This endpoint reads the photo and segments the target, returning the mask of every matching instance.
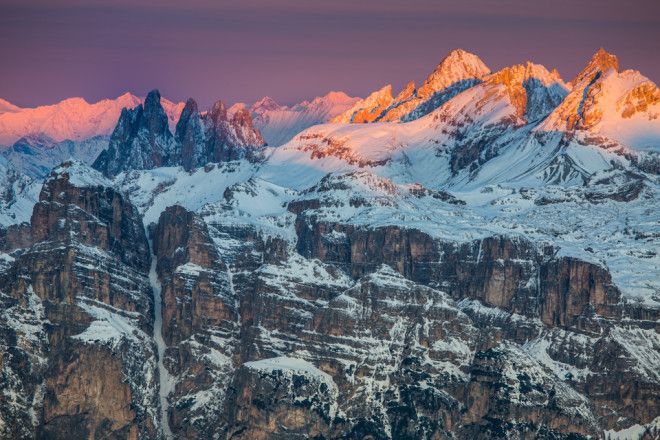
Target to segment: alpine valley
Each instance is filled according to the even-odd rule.
[[[493,72],[477,55],[454,49],[419,86],[411,82],[395,95],[389,84],[361,100],[338,91],[288,107],[265,97],[253,105],[216,103],[204,110],[192,98],[184,103],[168,102],[156,89],[143,98],[129,94],[92,104],[75,97],[50,106],[27,109],[0,100],[0,383],[0,439],[92,439],[658,439],[660,431],[660,89],[638,71],[620,69],[617,57],[600,49],[576,77],[566,82],[557,71],[529,62]]]

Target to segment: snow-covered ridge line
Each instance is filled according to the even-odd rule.
[[[298,133],[311,126],[327,122],[346,110],[359,99],[351,97],[342,92],[333,91],[321,97],[317,97],[310,101],[306,101],[290,106],[280,105],[269,97],[265,97],[253,104],[249,110],[253,116],[255,125],[260,131],[269,145],[275,147],[279,146],[287,142]],[[230,110],[241,104],[235,104]]]
[[[23,137],[35,135],[46,136],[56,143],[66,140],[81,141],[97,136],[106,136],[112,133],[123,108],[133,108],[142,103],[144,98],[136,96],[130,93],[126,93],[114,99],[104,99],[94,103],[88,103],[85,99],[77,97],[66,99],[55,104],[40,106],[32,108],[20,108],[8,103],[4,106],[0,102],[0,145],[10,145]],[[169,124],[173,128],[177,122],[184,104],[162,99],[162,104],[168,116]],[[2,111],[6,106],[9,110]]]

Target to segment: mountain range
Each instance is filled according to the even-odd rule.
[[[660,89],[638,71],[620,69],[617,57],[600,48],[572,80],[531,61],[492,72],[478,56],[462,50],[451,51],[418,87],[411,81],[395,97],[389,84],[361,100],[336,92],[287,108],[266,97],[253,105],[217,103],[202,111],[193,99],[174,105],[152,90],[144,100],[130,96],[90,105],[76,101],[80,111],[67,111],[68,103],[29,111],[0,101],[0,135],[8,144],[0,163],[0,415],[1,438],[416,439],[589,439],[655,439],[660,433],[660,213]]]

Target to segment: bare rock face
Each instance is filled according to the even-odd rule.
[[[584,83],[592,82],[595,78],[610,69],[619,70],[619,63],[618,58],[601,47],[592,57],[585,68],[576,76],[571,83],[574,86]]]
[[[331,432],[337,406],[338,390],[331,377],[308,362],[282,357],[245,363],[237,373],[232,388],[239,390],[229,411],[229,424],[232,428],[227,436],[233,439],[267,439],[312,438],[326,435]]]
[[[93,167],[107,176],[113,176],[123,171],[134,169],[147,169],[174,164],[175,150],[175,145],[168,126],[168,118],[160,102],[161,97],[158,90],[152,90],[147,96],[143,105],[139,105],[133,109],[123,109],[119,120],[111,137],[108,149],[103,151],[94,162]]]
[[[206,224],[196,215],[179,206],[171,206],[162,213],[152,235],[153,247],[157,260],[157,270],[161,283],[163,335],[166,345],[165,364],[171,376],[177,380],[168,398],[170,402],[168,419],[173,433],[180,438],[214,438],[223,426],[220,422],[222,415],[220,409],[223,405],[229,379],[235,367],[232,357],[238,348],[238,308],[230,273],[226,264],[222,261],[210,236]]]
[[[585,399],[568,385],[558,380],[549,374],[525,353],[513,345],[504,342],[491,347],[485,346],[476,352],[470,371],[471,380],[467,388],[467,407],[458,433],[461,438],[539,438],[543,439],[560,438],[588,438],[599,432],[594,417]]]
[[[260,160],[265,142],[258,129],[254,127],[252,117],[247,109],[241,108],[230,114],[224,104],[220,101],[216,102],[210,110],[202,115],[198,110],[196,102],[190,98],[186,104],[176,128],[175,136],[178,146],[178,158],[175,163],[180,164],[187,170],[203,166],[210,162],[223,162],[242,159],[254,161]]]
[[[114,252],[127,264],[143,269],[148,269],[149,259],[149,252],[139,213],[126,197],[112,188],[111,183],[94,171],[78,163],[66,163],[54,170],[47,180],[40,194],[40,201],[34,208],[31,220],[31,236],[33,242],[50,241],[68,241],[73,237],[83,245]]]
[[[37,437],[44,438],[136,438],[158,436],[155,384],[155,358],[152,340],[152,309],[151,290],[145,276],[149,261],[148,248],[140,217],[135,209],[125,197],[106,185],[107,181],[98,173],[80,164],[68,163],[56,169],[46,181],[31,220],[31,244],[13,252],[14,262],[0,277],[0,285],[4,307],[0,323],[1,345],[14,347],[0,362],[3,389],[26,400],[12,401],[5,396],[1,398],[2,435],[11,438]]]
[[[436,241],[427,234],[413,229],[402,229],[394,226],[371,229],[362,229],[340,224],[317,223],[314,217],[300,215],[297,224],[299,252],[304,256],[335,262],[355,278],[372,272],[383,264],[387,264],[407,278],[419,283],[441,288],[457,299],[469,298],[478,300],[487,305],[532,317],[537,317],[547,324],[565,327],[580,327],[595,314],[608,317],[621,317],[620,292],[613,284],[606,269],[590,263],[566,257],[554,258],[552,248],[539,249],[527,240],[505,237],[491,237],[471,243],[460,244]]]
[[[188,99],[177,123],[174,136],[169,129],[167,115],[161,104],[160,92],[153,90],[148,95],[144,104],[132,109],[124,109],[110,140],[108,149],[102,151],[92,166],[110,178],[124,171],[135,169],[152,169],[157,167],[182,165],[185,170],[201,167],[211,162],[223,162],[244,159],[255,161],[260,160],[265,142],[258,129],[254,127],[251,115],[247,109],[240,109],[230,115],[223,103],[219,101],[207,112],[201,115],[194,99]]]
[[[573,258],[555,256],[556,251],[550,247],[538,247],[526,240],[507,237],[494,237],[463,244],[438,241],[419,231],[390,227],[362,229],[347,225],[318,222],[313,214],[318,205],[293,207],[297,213],[298,251],[309,258],[317,258],[339,267],[352,277],[368,276],[384,264],[414,282],[444,290],[470,318],[475,334],[483,333],[491,341],[482,348],[478,342],[469,368],[468,401],[458,399],[468,412],[454,427],[461,438],[488,438],[511,435],[551,438],[559,432],[570,432],[593,436],[602,426],[608,429],[630,416],[648,424],[654,418],[647,413],[640,417],[639,408],[649,411],[648,398],[651,389],[657,389],[658,376],[647,369],[645,360],[626,351],[631,339],[651,350],[657,335],[654,330],[646,330],[652,310],[645,311],[622,302],[620,292],[613,284],[606,268]],[[569,365],[565,375],[547,375],[547,362],[539,363],[540,359],[550,359],[550,365]],[[355,327],[334,317],[334,325],[323,332],[342,333]],[[604,407],[615,408],[621,419],[616,423]],[[565,409],[581,406],[578,415]],[[549,407],[559,410],[548,420]],[[526,373],[509,376],[508,369]],[[637,387],[630,388],[630,382],[640,383]]]
[[[207,162],[202,163],[206,153],[203,122],[196,103],[192,98],[187,101],[185,106],[177,123],[175,134],[175,139],[180,146],[181,156],[181,164],[185,170],[190,170],[201,165],[205,165]]]
[[[235,299],[231,297],[229,282],[226,275],[227,267],[221,260],[210,237],[205,223],[198,216],[177,205],[165,209],[153,233],[154,241],[154,252],[158,260],[157,269],[160,276],[164,281],[163,295],[164,303],[164,336],[168,344],[176,344],[188,338],[194,333],[216,326],[220,326],[223,322],[236,320]]]
[[[5,252],[10,252],[22,248],[28,247],[32,242],[31,231],[31,227],[29,223],[21,223],[8,226],[7,228],[0,228],[0,249]]]
[[[442,241],[420,230],[389,226],[370,228],[320,220],[319,210],[332,199],[323,197],[323,189],[335,190],[340,181],[327,179],[320,182],[314,198],[296,200],[288,208],[297,238],[296,243],[266,237],[251,225],[218,223],[176,205],[167,208],[150,230],[161,294],[168,426],[175,438],[242,439],[339,438],[377,439],[502,438],[580,439],[604,437],[604,431],[651,423],[660,409],[655,397],[660,379],[650,358],[658,347],[657,311],[623,301],[606,268],[581,260],[558,256],[555,248],[508,236],[493,236],[467,242]],[[13,260],[0,276],[0,345],[0,380],[5,390],[0,415],[7,437],[161,438],[159,376],[154,345],[152,292],[146,277],[150,262],[146,236],[134,207],[99,174],[72,163],[56,170],[47,182],[29,228],[27,248],[10,239]],[[228,203],[252,186],[250,182],[230,187],[224,194]],[[366,203],[358,193],[346,203]]]
[[[636,113],[645,112],[652,106],[660,102],[660,89],[650,81],[641,84],[633,89],[628,93],[617,101],[617,109],[620,109],[622,118],[632,118]]]
[[[595,314],[605,317],[621,317],[621,309],[617,308],[620,298],[620,291],[612,284],[610,276],[606,269],[572,258],[555,259],[542,266],[540,273],[540,289],[544,295],[541,308],[541,320],[548,325],[561,326],[580,326],[579,318]]]
[[[508,99],[516,109],[518,117],[528,122],[537,121],[545,117],[561,103],[568,93],[567,88],[556,70],[550,72],[543,66],[529,62],[525,63],[505,68],[487,77],[484,82],[490,85],[498,85],[503,86]]]

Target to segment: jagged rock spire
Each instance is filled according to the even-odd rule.
[[[103,151],[92,166],[107,176],[113,176],[123,171],[131,169],[149,169],[157,167],[171,165],[174,152],[174,141],[168,127],[168,119],[160,101],[161,97],[158,90],[152,90],[147,96],[143,105],[138,106],[131,110],[127,109],[122,110],[118,123],[111,137],[108,149]]]
[[[254,128],[251,115],[247,109],[240,109],[229,116],[226,106],[221,101],[217,101],[210,110],[202,116],[194,99],[189,99],[183,109],[173,136],[169,130],[167,116],[161,104],[161,96],[157,89],[147,95],[144,104],[130,110],[124,109],[111,138],[108,149],[102,152],[92,166],[110,178],[123,171],[131,169],[149,169],[164,166],[182,165],[187,171],[208,163],[242,159],[257,160],[265,143],[258,130]]]
[[[454,49],[446,56],[426,79],[417,90],[414,82],[409,82],[395,98],[392,97],[392,86],[389,85],[373,93],[363,100],[356,103],[353,107],[333,119],[332,122],[350,123],[358,123],[382,121],[413,120],[420,117],[432,111],[452,97],[464,90],[475,85],[485,76],[489,74],[490,70],[480,58],[476,55],[461,49]]]
[[[184,169],[188,170],[205,164],[205,147],[204,128],[201,116],[199,112],[197,103],[194,99],[189,98],[186,103],[175,129],[175,139],[179,156],[178,162],[182,165]]]
[[[220,162],[246,158],[252,160],[257,160],[260,153],[265,143],[258,130],[254,128],[251,114],[246,108],[240,108],[230,116],[225,105],[220,99],[214,104],[209,112],[204,115],[204,120],[206,143],[206,149],[209,161]]]
[[[619,70],[619,63],[618,58],[601,47],[592,57],[589,62],[581,72],[576,77],[571,83],[574,87],[586,81],[587,83],[592,81],[596,75],[603,73],[610,69]]]

